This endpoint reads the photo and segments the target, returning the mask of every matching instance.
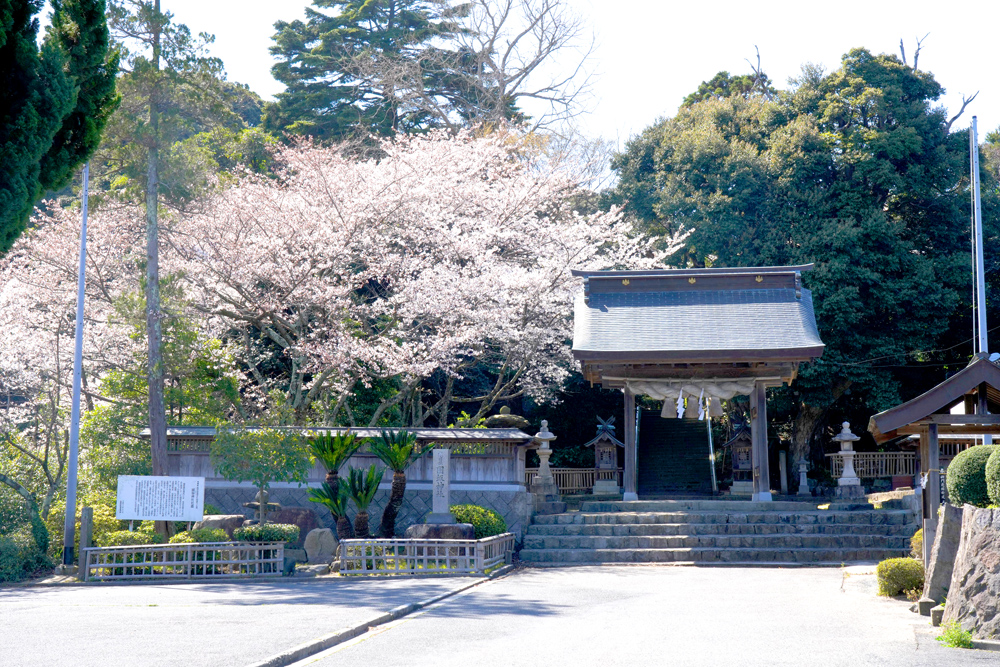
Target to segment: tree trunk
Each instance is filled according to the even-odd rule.
[[[325,481],[331,488],[335,492],[339,489],[339,471],[335,470],[328,470],[325,477]]]
[[[336,518],[336,523],[338,542],[347,539],[351,539],[355,536],[352,528],[351,521],[345,516]]]
[[[394,470],[390,498],[382,514],[381,523],[379,531],[380,536],[386,538],[391,538],[395,536],[395,527],[396,519],[404,498],[406,483],[406,477],[404,472],[395,472]]]
[[[264,487],[259,487],[259,491],[258,496],[259,500],[258,517],[258,522],[261,527],[265,524],[267,502],[269,502],[269,494],[266,493]]]
[[[355,516],[354,527],[355,537],[359,539],[365,539],[370,537],[369,528],[369,518],[367,509],[363,510],[359,510]]]

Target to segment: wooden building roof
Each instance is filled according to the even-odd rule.
[[[1000,434],[1000,414],[967,414],[953,415],[948,411],[960,402],[966,401],[971,409],[974,397],[977,403],[980,391],[991,411],[997,410],[993,401],[1000,389],[1000,368],[983,353],[973,359],[968,366],[914,399],[872,416],[868,428],[877,442],[881,443],[899,436],[918,433],[930,423],[938,424],[940,434]]]
[[[618,377],[643,378],[671,377],[768,378],[787,382],[794,378],[799,363],[821,356],[824,346],[817,330],[811,292],[801,286],[801,272],[813,269],[812,264],[786,267],[750,267],[640,271],[574,271],[574,275],[584,278],[584,290],[575,301],[573,353],[588,380],[614,386]]]

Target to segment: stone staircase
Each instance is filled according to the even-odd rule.
[[[874,561],[909,555],[909,539],[918,527],[918,519],[910,510],[834,509],[820,510],[817,503],[778,501],[769,503],[740,501],[698,500],[584,502],[579,512],[535,516],[524,537],[520,560],[529,566],[549,566],[612,563],[663,563],[785,565],[839,565],[847,562]]]

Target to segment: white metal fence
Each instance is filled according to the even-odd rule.
[[[859,452],[854,455],[853,463],[855,471],[859,478],[877,478],[899,476],[911,476],[916,474],[916,453],[910,452]],[[830,460],[831,474],[838,479],[843,473],[843,460],[839,453],[826,454]]]
[[[280,576],[283,570],[284,542],[249,543],[243,542],[215,542],[209,543],[162,544],[87,548],[83,550],[85,563],[82,579],[88,581],[203,579]]]
[[[510,556],[513,552],[515,541],[513,533],[504,534],[478,540],[379,539],[359,539],[345,540],[340,543],[340,575],[385,575],[408,574],[435,575],[481,574],[509,562]]]

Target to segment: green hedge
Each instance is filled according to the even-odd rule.
[[[918,529],[915,534],[911,537],[910,544],[911,555],[913,558],[922,560],[923,548],[923,536],[922,529]]]
[[[218,528],[201,528],[188,531],[184,531],[177,534],[170,538],[170,544],[186,543],[229,542],[230,540],[225,530]]]
[[[164,542],[163,536],[152,531],[140,530],[134,531],[124,530],[120,530],[102,534],[95,542],[98,547],[125,546],[160,544]]]
[[[996,447],[988,459],[985,469],[985,473],[988,497],[993,505],[1000,505],[1000,447]]]
[[[990,500],[987,489],[986,474],[986,465],[989,458],[997,450],[995,445],[978,445],[958,453],[947,468],[946,480],[949,500],[952,504],[960,506],[966,503],[982,507],[989,505]]]
[[[265,524],[263,525],[252,525],[234,529],[233,534],[234,540],[248,542],[281,542],[294,543],[298,541],[300,528],[292,524]]]
[[[876,571],[879,595],[894,596],[913,590],[922,590],[924,583],[924,569],[921,562],[912,558],[894,558],[880,562],[877,566]]]
[[[503,517],[495,511],[480,506],[468,504],[469,505],[453,505],[449,508],[459,523],[468,523],[474,526],[476,540],[501,534],[507,532],[507,526]]]
[[[52,563],[47,554],[49,542],[49,534],[42,520],[30,510],[24,499],[5,487],[0,487],[0,581],[19,581],[44,568],[51,567]]]

